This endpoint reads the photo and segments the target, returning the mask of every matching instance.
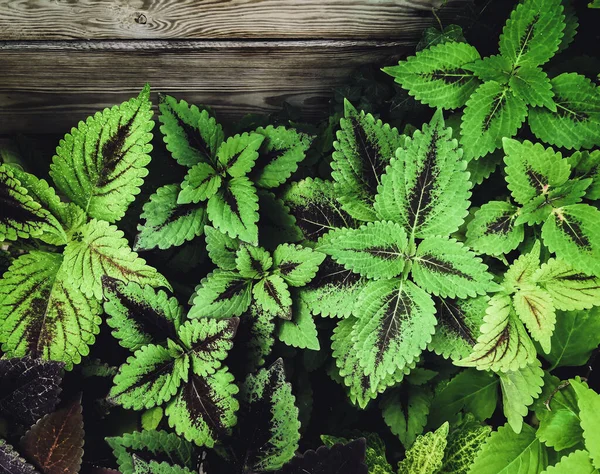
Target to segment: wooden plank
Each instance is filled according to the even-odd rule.
[[[22,133],[64,133],[88,115],[134,96],[148,81],[154,90],[171,94],[193,103],[209,105],[221,116],[235,119],[247,113],[268,113],[278,110],[285,101],[302,108],[307,118],[321,115],[326,109],[334,87],[348,81],[356,68],[364,64],[390,65],[413,48],[409,43],[396,41],[306,41],[260,42],[158,41],[90,42],[0,43],[0,134]]]
[[[0,0],[0,40],[139,39],[385,39],[415,39],[425,27],[432,23],[431,8],[445,4],[440,11],[441,18],[453,18],[458,8],[473,0],[76,0]]]

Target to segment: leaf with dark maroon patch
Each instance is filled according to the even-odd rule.
[[[240,240],[232,238],[211,226],[205,226],[204,231],[205,232],[206,248],[211,261],[219,268],[223,270],[236,270],[236,253],[240,246]]]
[[[144,205],[140,218],[144,220],[144,224],[138,224],[138,234],[135,241],[134,250],[149,250],[155,248],[164,249],[181,245],[187,241],[191,241],[196,237],[202,235],[207,218],[205,208],[199,205],[187,204],[177,205],[177,197],[180,189],[178,185],[171,184],[160,187],[149,199]]]
[[[517,248],[524,238],[524,224],[517,225],[515,222],[518,216],[518,208],[509,202],[503,201],[490,201],[479,208],[467,225],[466,244],[477,252],[489,255],[499,255],[508,253]]]
[[[254,166],[258,155],[258,150],[266,137],[258,133],[244,133],[229,138],[221,144],[217,152],[217,170],[227,172],[232,178],[238,178],[246,176]]]
[[[60,385],[64,364],[60,362],[46,361],[26,357],[19,359],[6,359],[0,360],[0,413],[3,417],[26,427],[30,427],[39,419],[45,415],[51,413],[57,405],[60,392]]]
[[[315,242],[323,235],[332,229],[344,227],[353,228],[357,226],[357,222],[345,211],[337,200],[337,195],[332,181],[324,181],[318,178],[306,178],[300,181],[292,183],[282,194],[282,199],[288,207],[298,226],[307,240]]]
[[[323,446],[319,447],[316,451],[312,450],[305,451],[303,454],[298,454],[277,473],[280,474],[368,474],[368,468],[365,463],[366,447],[366,442],[363,437],[345,444],[336,444],[331,447]]]
[[[452,138],[452,128],[446,128],[441,108],[437,110],[429,124],[425,124],[422,130],[415,131],[412,138],[407,138],[403,147],[399,148],[394,159],[382,178],[375,206],[378,216],[384,220],[390,220],[402,225],[409,237],[424,238],[430,236],[445,236],[454,232],[462,225],[468,209],[471,185],[465,162],[456,140]]]
[[[188,314],[188,318],[212,317],[216,316],[224,318],[241,315],[250,305],[251,293],[251,280],[242,277],[236,272],[221,270],[215,270],[202,280],[196,290],[192,299],[193,305]]]
[[[259,281],[254,285],[252,294],[256,303],[264,313],[287,320],[291,320],[292,316],[292,301],[288,285],[280,275],[274,274]]]
[[[177,204],[196,204],[202,201],[206,201],[220,189],[223,182],[223,178],[213,166],[207,163],[202,162],[195,165],[189,169],[181,185],[181,189],[177,197]]]
[[[273,253],[273,264],[278,274],[292,287],[301,287],[307,284],[315,277],[320,265],[326,256],[320,252],[316,252],[309,248],[291,244],[282,244],[277,247]]]
[[[5,440],[0,439],[0,474],[40,474],[33,466],[26,461],[15,451],[13,447],[7,444]]]
[[[345,117],[341,119],[340,124],[341,129],[337,132],[337,141],[333,143],[336,150],[333,154],[332,170],[332,176],[335,181],[335,189],[338,200],[345,211],[356,219],[364,221],[373,221],[377,219],[373,206],[381,179],[397,148],[402,146],[403,138],[396,129],[375,119],[372,115],[359,112],[346,100],[344,105],[345,111]]]
[[[76,400],[63,408],[47,415],[36,423],[25,435],[21,440],[21,451],[43,474],[78,474],[81,465],[83,453],[83,441],[84,435],[82,409],[80,401]]]
[[[258,187],[267,188],[274,188],[282,184],[296,171],[299,162],[303,160],[312,140],[308,135],[298,132],[294,129],[287,129],[283,126],[277,127],[269,126],[265,128],[260,127],[254,132],[264,136],[265,139],[258,151],[259,153],[256,163],[252,171],[251,178]]]
[[[152,120],[153,113],[150,100],[150,87],[146,85],[139,96],[110,109],[105,109],[82,122],[61,140],[51,166],[50,174],[57,187],[74,202],[84,209],[89,216],[112,222],[120,220],[129,206],[139,192],[144,178],[148,173],[146,166],[150,161],[152,131],[154,124]]]
[[[8,357],[21,357],[27,355],[31,357],[64,362],[67,371],[80,362],[82,357],[89,353],[89,346],[95,342],[95,335],[99,333],[101,306],[95,299],[87,297],[76,288],[72,282],[60,254],[38,251],[33,251],[16,259],[0,282],[0,340],[3,350]]]
[[[159,343],[164,341],[168,338],[175,339],[177,331],[182,322],[183,316],[182,308],[175,297],[168,297],[164,291],[157,290],[147,285],[143,287],[133,282],[126,284],[116,279],[105,276],[102,279],[105,302],[104,309],[108,316],[107,323],[113,329],[112,334],[118,341],[120,345],[132,351],[136,351],[143,346],[152,342]]]
[[[200,162],[212,162],[216,154],[218,148],[224,140],[224,134],[222,128],[206,109],[200,109],[194,105],[190,105],[184,100],[178,101],[173,97],[160,94],[159,99],[159,119],[162,124],[160,130],[168,150],[179,164],[190,167]]]

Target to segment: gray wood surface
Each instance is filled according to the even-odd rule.
[[[430,9],[444,4],[441,14],[452,19],[457,9],[470,0],[0,0],[0,40],[141,39],[337,39],[415,39],[431,21]]]

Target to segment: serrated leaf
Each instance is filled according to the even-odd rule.
[[[234,396],[239,392],[238,387],[233,383],[234,377],[226,368],[222,368],[208,378],[191,375],[188,381],[181,388],[177,396],[170,401],[165,410],[169,420],[169,424],[180,435],[199,446],[213,447],[216,440],[227,434],[230,428],[235,425],[237,420],[236,413],[239,407],[238,402]]]
[[[319,266],[325,258],[323,254],[316,252],[309,248],[291,244],[282,244],[277,247],[273,253],[273,263],[275,270],[286,282],[289,286],[296,287],[301,287],[312,281],[319,269]]]
[[[271,192],[264,189],[258,188],[257,192],[259,199],[259,207],[261,210],[258,225],[261,230],[261,234],[259,240],[260,245],[270,250],[283,243],[299,242],[303,240],[303,234],[296,222],[295,218],[291,215],[289,207],[281,199]]]
[[[484,296],[466,299],[452,299],[433,296],[436,307],[436,316],[438,323],[428,349],[445,358],[449,358],[453,360],[459,360],[469,355],[476,343],[480,333],[480,329],[489,299]]]
[[[597,428],[600,424],[600,395],[579,380],[575,379],[570,381],[573,388],[577,396],[578,406],[580,411],[581,425],[583,429],[583,437],[585,442],[585,446],[589,453],[593,464],[596,469],[600,469],[600,434]]]
[[[477,77],[483,81],[495,81],[503,85],[509,81],[513,68],[510,60],[504,56],[500,55],[492,55],[490,56],[475,60],[474,62],[465,66],[468,71],[472,71]]]
[[[534,276],[539,269],[540,261],[541,245],[538,239],[536,240],[529,252],[521,254],[518,258],[513,261],[504,275],[503,287],[509,292],[513,293],[519,288],[531,286],[535,281]]]
[[[188,314],[188,318],[216,317],[225,318],[241,315],[250,305],[251,293],[251,282],[234,272],[222,270],[215,270],[202,280],[193,297],[193,305]]]
[[[218,148],[224,140],[224,136],[222,128],[209,113],[207,110],[201,110],[194,105],[190,105],[184,100],[178,101],[169,95],[159,95],[159,119],[162,124],[160,128],[168,151],[172,154],[179,164],[190,167],[200,162],[212,162]]]
[[[142,287],[134,282],[126,284],[118,280],[104,276],[102,280],[105,300],[104,309],[108,316],[107,323],[113,329],[112,334],[118,341],[120,345],[132,351],[136,351],[146,344],[163,342],[168,338],[175,339],[177,331],[183,320],[183,310],[175,297],[169,298],[165,292],[156,290],[149,286]]]
[[[344,445],[340,444],[335,444],[331,447],[321,446],[316,451],[310,450],[306,451],[302,454],[298,454],[276,474],[329,474],[334,473],[355,474],[368,474],[368,469],[365,463],[366,445],[364,438],[360,438]]]
[[[461,123],[461,144],[464,150],[464,157],[468,160],[482,157],[501,147],[503,137],[513,137],[520,128],[527,115],[527,105],[522,99],[516,96],[508,86],[503,86],[495,81],[488,81],[479,87],[471,96],[467,102],[463,115],[463,119]]]
[[[210,226],[205,226],[204,230],[208,254],[212,262],[217,265],[220,269],[227,270],[236,270],[236,253],[240,246],[240,242],[236,239],[234,239]]]
[[[490,201],[479,208],[475,213],[473,218],[467,225],[467,237],[466,244],[478,252],[489,255],[500,255],[508,253],[517,248],[524,238],[524,226],[515,224],[519,209],[509,202],[503,201]]]
[[[20,456],[4,439],[0,439],[0,474],[39,474],[37,470]]]
[[[356,327],[357,354],[365,375],[369,377],[371,386],[376,386],[390,375],[414,361],[430,341],[436,324],[434,304],[430,296],[412,282],[398,279],[371,281],[360,294],[353,313],[358,319]]]
[[[562,313],[558,312],[556,325],[551,342],[551,351],[547,354],[542,354],[543,357],[551,363],[553,368],[565,366],[580,366],[586,364],[592,353],[600,344],[600,307],[596,307],[585,311],[571,311]]]
[[[333,230],[328,233],[319,240],[316,249],[332,257],[337,263],[341,264],[347,269],[366,277],[375,278],[390,278],[401,274],[407,261],[408,241],[406,233],[399,224],[384,221],[366,224],[357,229],[348,229],[344,228]]]
[[[502,162],[503,154],[500,149],[488,155],[483,159],[470,160],[467,165],[467,170],[469,173],[469,180],[474,185],[480,185],[493,174],[501,163]]]
[[[577,269],[589,274],[600,275],[600,211],[595,207],[585,204],[574,204],[555,209],[542,228],[542,236],[545,246],[559,258],[569,262]]]
[[[323,235],[332,229],[345,227],[350,228],[357,227],[357,223],[342,207],[337,201],[337,195],[334,188],[334,183],[316,178],[308,178],[292,183],[283,193],[281,197],[295,219],[298,226],[307,240],[315,242]]]
[[[446,235],[458,230],[467,213],[471,185],[461,151],[456,140],[452,139],[452,130],[445,127],[442,111],[438,109],[429,124],[425,124],[422,131],[416,131],[412,138],[405,139],[405,146],[396,150],[396,158],[386,170],[386,174],[382,177],[375,207],[380,218],[400,223],[406,230],[410,237],[424,238],[429,236]]]
[[[509,85],[516,96],[522,99],[527,105],[535,107],[536,106],[545,107],[552,111],[556,111],[556,105],[553,100],[554,95],[550,81],[546,74],[541,68],[529,65],[525,65],[518,68],[509,80]]]
[[[142,413],[140,422],[142,429],[147,430],[154,430],[158,427],[162,420],[164,416],[164,412],[162,407],[154,407]]]
[[[595,150],[591,152],[583,151],[574,153],[569,157],[567,159],[572,169],[572,178],[578,178],[580,179],[591,178],[592,182],[586,191],[585,197],[591,200],[595,200],[600,199],[600,150]]]
[[[525,65],[538,66],[547,62],[557,51],[562,39],[565,26],[563,11],[561,0],[525,0],[522,4],[518,5],[513,11],[503,30],[499,44],[500,53],[505,57],[511,60],[514,66],[521,66]]]
[[[472,415],[468,415],[463,421],[455,426],[451,426],[448,438],[447,446],[440,473],[455,474],[468,474],[470,467],[490,433],[492,429],[475,421]]]
[[[293,306],[292,311],[292,316],[291,320],[284,320],[280,322],[277,335],[279,340],[290,346],[317,351],[320,350],[320,346],[318,336],[317,329],[309,308],[305,302],[301,301],[296,301]]]
[[[234,178],[240,178],[246,176],[254,166],[255,162],[258,157],[258,150],[266,137],[258,133],[245,133],[228,138],[220,147],[217,152],[217,170],[225,172]]]
[[[491,370],[504,372],[517,370],[531,364],[536,356],[535,348],[522,323],[515,314],[510,297],[504,294],[500,294],[491,298],[481,330],[481,334],[470,356],[460,361],[455,362],[455,365],[471,367],[476,367],[481,370]]]
[[[535,108],[531,110],[528,122],[531,130],[537,138],[549,144],[570,149],[591,148],[600,144],[600,95],[596,86],[585,76],[573,73],[564,73],[551,79],[552,89],[555,95],[554,100],[558,109],[554,112],[546,108]]]
[[[241,244],[236,252],[236,269],[242,277],[250,279],[259,279],[271,269],[273,265],[273,259],[268,251],[262,248],[244,244]]]
[[[553,466],[549,466],[542,474],[571,474],[575,473],[580,474],[597,474],[598,470],[594,468],[589,454],[587,451],[577,450],[561,458],[558,463]]]
[[[426,424],[433,395],[427,386],[416,386],[408,388],[408,394],[401,393],[397,390],[385,395],[380,404],[383,418],[393,434],[395,434],[406,448],[410,447],[415,441],[417,437],[422,434]]]
[[[64,364],[60,362],[46,361],[24,357],[26,358],[0,360],[0,413],[2,417],[28,427],[32,426],[35,422],[47,414],[52,412],[57,405]]]
[[[154,248],[165,249],[175,246],[179,246],[187,241],[191,241],[196,237],[202,235],[207,218],[205,209],[199,206],[191,205],[177,205],[177,199],[180,189],[176,183],[160,187],[143,206],[143,211],[139,218],[146,221],[142,224],[138,224],[138,234],[135,241],[134,250],[150,250]]]
[[[258,245],[258,197],[251,181],[245,177],[232,178],[224,184],[219,192],[208,200],[207,209],[209,219],[214,227],[234,238],[238,237],[242,240],[254,245]]]
[[[33,251],[16,259],[0,282],[0,340],[4,352],[10,357],[18,357],[29,355],[34,358],[39,358],[64,362],[67,370],[72,369],[73,365],[81,362],[81,358],[89,353],[89,346],[95,342],[95,335],[99,333],[101,306],[97,301],[82,294],[73,284],[67,274],[68,270],[61,256],[57,254],[38,251]]]
[[[438,29],[434,27],[426,28],[423,32],[420,40],[415,49],[419,51],[430,48],[435,45],[453,41],[458,42],[467,43],[464,37],[462,28],[459,25],[451,24],[444,28]]]
[[[523,205],[527,204],[530,200],[540,195],[547,195],[550,190],[564,184],[569,178],[571,170],[567,160],[563,160],[561,154],[556,152],[551,148],[545,148],[539,143],[533,143],[527,140],[521,143],[513,139],[505,138],[502,142],[506,155],[504,159],[506,166],[506,180],[514,200]]]
[[[260,148],[257,160],[250,177],[258,187],[267,188],[274,188],[285,182],[298,168],[298,163],[303,160],[312,140],[309,136],[294,129],[287,129],[283,126],[277,127],[269,126],[265,128],[259,127],[254,132],[265,137]]]
[[[534,340],[538,341],[545,353],[550,352],[551,346],[551,337],[553,333],[556,321],[555,309],[551,294],[545,290],[535,285],[521,287],[513,296],[513,304],[517,315],[526,326]]]
[[[273,316],[263,312],[257,305],[251,304],[249,308],[240,316],[240,320],[233,347],[230,352],[228,363],[232,370],[241,367],[239,371],[234,370],[234,373],[242,373],[246,374],[254,372],[265,363],[265,358],[270,354],[274,343],[275,325]]]
[[[133,454],[134,470],[133,474],[195,474],[188,469],[177,466],[173,466],[165,462],[160,462],[153,461],[147,462]]]
[[[382,70],[390,75],[405,89],[418,100],[432,107],[442,107],[446,109],[454,109],[463,106],[480,83],[474,74],[466,70],[465,66],[481,57],[474,47],[465,43],[447,42],[419,52],[415,56],[411,56],[405,61],[400,62],[398,66],[387,67]]]
[[[344,104],[345,116],[340,121],[340,129],[337,133],[337,139],[334,143],[335,150],[332,163],[332,176],[335,181],[334,187],[338,201],[342,204],[342,208],[355,219],[363,221],[375,221],[376,217],[372,206],[380,183],[380,179],[397,148],[402,145],[403,140],[396,128],[393,128],[363,111],[359,112],[346,100]]]
[[[499,374],[503,398],[503,411],[508,423],[517,434],[521,432],[523,425],[523,418],[528,414],[528,408],[539,396],[542,391],[544,373],[539,362],[536,359],[534,363],[516,371],[511,371]]]
[[[485,294],[495,286],[492,282],[492,276],[487,270],[487,266],[472,252],[461,243],[455,240],[438,237],[428,237],[419,244],[411,269],[411,274],[415,282],[422,288],[438,296],[453,298],[457,297],[461,298],[472,297]]]
[[[50,175],[57,187],[91,217],[111,222],[120,220],[129,206],[139,192],[144,178],[148,173],[146,166],[150,161],[152,130],[154,126],[150,99],[150,88],[147,84],[138,96],[118,106],[98,112],[74,128],[60,142],[50,168]]]
[[[434,432],[430,432],[424,435],[418,437],[410,449],[406,452],[404,460],[399,463],[398,468],[398,474],[411,474],[415,473],[424,474],[435,474],[442,466],[442,462],[447,443],[447,439],[449,428],[447,421]]]
[[[126,433],[120,436],[106,438],[107,442],[112,449],[117,461],[120,470],[122,474],[133,474],[134,470],[132,455],[147,461],[153,460],[158,461],[167,461],[172,464],[179,465],[193,470],[195,466],[195,462],[193,454],[193,447],[189,442],[173,433],[164,431],[143,430],[139,432]]]
[[[278,317],[285,320],[291,320],[292,316],[292,301],[288,286],[280,275],[274,274],[261,280],[254,285],[252,293],[256,304],[265,312],[270,315]]]
[[[22,453],[44,474],[78,474],[81,465],[83,453],[83,441],[84,435],[82,409],[81,402],[77,400],[39,420],[24,436],[20,443]]]
[[[180,191],[177,197],[177,204],[188,204],[192,203],[196,204],[202,201],[206,201],[217,193],[221,187],[223,182],[223,178],[213,166],[203,161],[192,166],[188,171],[181,185]]]

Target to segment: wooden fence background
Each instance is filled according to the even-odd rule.
[[[92,112],[134,96],[147,81],[157,91],[172,94],[193,103],[211,105],[222,116],[234,118],[249,112],[273,112],[285,101],[300,107],[307,116],[319,115],[325,109],[333,88],[347,81],[359,66],[371,63],[379,65],[392,64],[412,50],[423,29],[436,23],[431,9],[441,7],[437,12],[442,20],[450,20],[468,0],[0,0],[0,135],[19,133],[64,133]]]

